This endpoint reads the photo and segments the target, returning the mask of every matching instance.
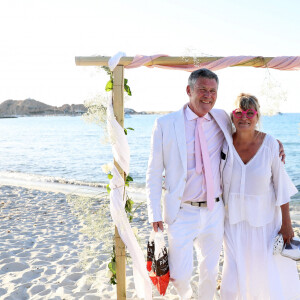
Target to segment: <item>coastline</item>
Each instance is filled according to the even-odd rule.
[[[65,116],[74,117],[82,116],[85,112],[81,112],[79,113],[56,113],[50,114],[52,113],[48,113],[42,114],[44,113],[38,114],[29,114],[11,115],[0,115],[0,119],[11,119],[29,117],[61,117]],[[147,111],[135,112],[137,111],[131,112],[126,112],[125,110],[124,115],[163,115],[168,114],[173,112],[171,111]]]
[[[89,110],[84,104],[64,104],[60,107],[52,106],[36,100],[29,98],[24,100],[7,100],[0,103],[0,118],[7,118],[30,117],[57,116],[81,116]],[[125,115],[139,115],[162,114],[166,114],[172,111],[157,111],[159,112],[149,111],[150,112],[144,111],[138,112],[131,108],[124,108]]]

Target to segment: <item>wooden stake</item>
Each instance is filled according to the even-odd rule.
[[[116,248],[115,246],[116,256],[116,266],[117,288],[117,300],[126,300],[126,266],[125,261],[126,257],[125,246],[122,240],[119,235],[117,227],[115,227],[115,242]],[[117,66],[113,72],[113,106],[114,112],[116,119],[121,126],[124,127],[124,66]],[[124,172],[116,162],[114,162],[123,179],[125,175]]]

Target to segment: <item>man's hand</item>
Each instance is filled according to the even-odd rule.
[[[160,228],[162,232],[163,230],[164,232],[163,222],[161,221],[157,221],[159,222],[153,222],[152,225],[155,232],[158,232],[158,228]]]
[[[285,164],[285,158],[286,156],[284,150],[283,144],[278,140],[277,139],[279,146],[279,156],[280,156],[283,163]]]

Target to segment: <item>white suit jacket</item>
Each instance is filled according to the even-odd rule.
[[[158,118],[155,123],[152,134],[151,148],[146,177],[146,181],[147,199],[149,222],[163,221],[171,225],[175,220],[179,210],[187,178],[187,153],[185,131],[184,110],[187,104],[181,110]],[[220,172],[221,174],[228,155],[232,155],[232,151],[228,151],[230,147],[227,146],[232,144],[232,127],[230,118],[225,111],[218,109],[212,109],[210,113],[221,128],[227,141],[226,145],[223,149],[222,160],[220,152]],[[165,174],[165,186],[166,190],[163,201],[163,215],[162,213],[161,202],[163,179],[163,171]]]

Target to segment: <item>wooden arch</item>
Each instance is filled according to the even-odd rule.
[[[113,72],[113,108],[116,119],[121,126],[124,127],[124,68],[132,63],[135,57],[122,57]],[[117,228],[115,226],[116,265],[117,275],[117,299],[123,300],[126,299],[126,273],[125,258],[126,260],[125,246],[119,235]],[[227,58],[225,57],[181,57],[161,56],[143,64],[143,66],[152,67],[150,66],[162,67],[175,66],[182,67],[186,65],[195,65],[198,61],[202,64],[215,62]],[[75,62],[77,66],[108,66],[108,62],[111,57],[103,56],[80,56],[75,58]],[[230,67],[240,66],[244,67],[247,66],[259,68],[269,68],[268,64],[276,57],[266,57],[258,56],[256,57],[252,57],[245,61],[230,65]],[[300,56],[281,57],[290,61],[297,61],[297,66],[292,70],[300,70]],[[124,178],[124,172],[115,161],[114,163],[120,173]],[[287,70],[286,68],[276,67],[278,66],[273,67],[269,67],[282,70]],[[201,68],[201,64],[200,66],[197,68]]]

